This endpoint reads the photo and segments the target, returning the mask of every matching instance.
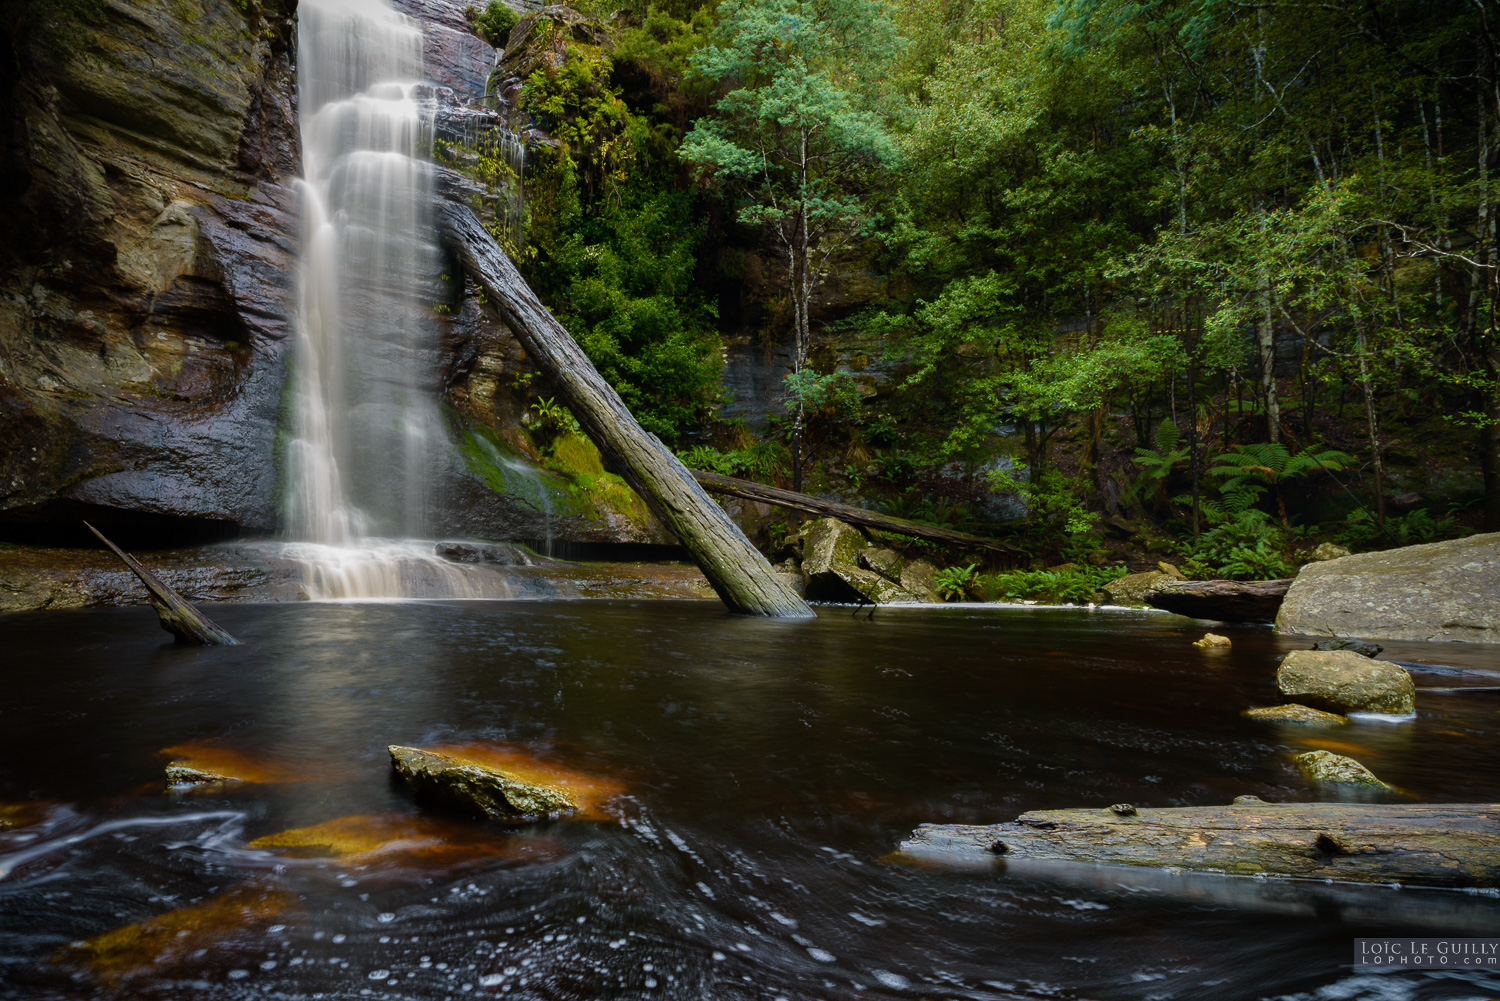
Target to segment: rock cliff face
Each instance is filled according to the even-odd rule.
[[[291,0],[174,0],[101,0],[96,17],[60,22],[61,5],[35,1],[5,8],[11,42],[0,77],[0,437],[0,525],[10,533],[89,517],[139,530],[168,528],[175,534],[274,528],[277,415],[287,360],[289,289],[297,226],[293,183],[300,166],[291,57],[294,35]]]

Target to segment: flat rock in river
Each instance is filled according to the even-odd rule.
[[[1379,789],[1391,789],[1388,785],[1380,780],[1365,766],[1355,759],[1323,750],[1317,750],[1296,755],[1294,759],[1299,769],[1310,781],[1325,785],[1343,785],[1369,787]]]
[[[1343,715],[1321,711],[1307,706],[1294,703],[1271,707],[1252,708],[1244,711],[1241,715],[1247,718],[1275,722],[1320,726],[1336,726],[1348,724],[1350,720]]]
[[[1461,539],[1349,556],[1304,566],[1288,591],[1276,620],[1278,632],[1296,635],[1500,643],[1500,532]]]
[[[1301,704],[1334,712],[1362,712],[1404,715],[1414,711],[1415,687],[1410,676],[1403,667],[1389,662],[1373,660],[1350,651],[1326,651],[1300,650],[1287,653],[1277,673],[1277,685],[1282,695]]]
[[[622,790],[617,783],[575,772],[540,760],[522,750],[486,745],[443,746],[425,749],[390,744],[388,748],[395,770],[420,794],[470,812],[476,812],[490,818],[512,820],[567,814],[601,816],[590,809]]]

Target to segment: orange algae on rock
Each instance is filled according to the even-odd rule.
[[[229,783],[277,784],[308,781],[335,776],[314,775],[272,758],[258,756],[208,741],[201,741],[166,748],[156,753],[172,758],[166,767],[167,783],[172,786],[193,785],[215,785]]]
[[[222,946],[239,934],[301,905],[295,894],[248,883],[208,900],[97,935],[82,942],[61,949],[52,957],[53,962],[85,966],[102,984],[113,985],[143,977],[162,975],[205,950]]]
[[[39,823],[45,819],[51,804],[36,802],[26,802],[22,803],[0,803],[0,832],[32,826]]]
[[[375,863],[447,866],[472,860],[543,861],[557,856],[559,849],[553,843],[539,840],[498,837],[478,826],[446,823],[418,816],[393,814],[345,816],[311,826],[287,830],[253,840],[247,846],[297,858],[333,859],[341,864],[355,866]]]
[[[393,766],[417,791],[494,819],[521,819],[544,816],[572,815],[584,819],[610,819],[601,807],[625,790],[623,785],[613,780],[586,774],[538,756],[534,750],[516,744],[466,743],[417,748],[390,745]]]

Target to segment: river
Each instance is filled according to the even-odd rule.
[[[1500,801],[1500,698],[1421,693],[1415,721],[1362,720],[1335,732],[1242,720],[1242,708],[1276,702],[1273,675],[1280,652],[1307,644],[1255,627],[1225,627],[1234,648],[1209,654],[1189,645],[1203,631],[1167,614],[1041,609],[821,609],[817,621],[792,624],[733,617],[709,601],[321,602],[207,607],[243,646],[175,648],[144,607],[0,616],[7,693],[0,719],[0,802],[38,802],[41,822],[0,835],[0,997],[238,998],[1345,999],[1500,998],[1500,972],[1374,972],[1350,968],[1356,935],[1500,933],[1500,897],[1448,891],[1337,887],[1076,866],[1037,873],[997,864],[975,872],[914,866],[888,856],[919,822],[1000,822],[1035,807],[1215,805],[1247,792],[1275,802],[1317,798],[1290,764],[1291,753],[1320,746],[1356,756],[1410,798],[1438,802]],[[429,811],[391,777],[386,745],[488,741],[621,786],[597,818],[507,827]],[[256,838],[352,816],[399,843],[342,859],[247,846]],[[163,789],[164,749],[189,747],[242,757],[267,769],[269,780],[188,793]],[[1472,669],[1495,666],[1482,648],[1391,644],[1387,655]],[[95,939],[114,929],[155,919],[156,939]],[[1418,688],[1474,682],[1475,675],[1420,670]],[[90,939],[112,959],[92,967],[69,944]]]

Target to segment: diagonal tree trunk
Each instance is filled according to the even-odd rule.
[[[680,461],[640,425],[569,334],[536,297],[507,256],[467,205],[458,200],[464,182],[446,171],[440,176],[451,197],[439,198],[436,211],[440,229],[460,259],[484,289],[531,358],[553,382],[590,439],[684,545],[725,604],[732,612],[783,618],[813,618],[813,611],[775,572],[718,504],[707,495]]]

